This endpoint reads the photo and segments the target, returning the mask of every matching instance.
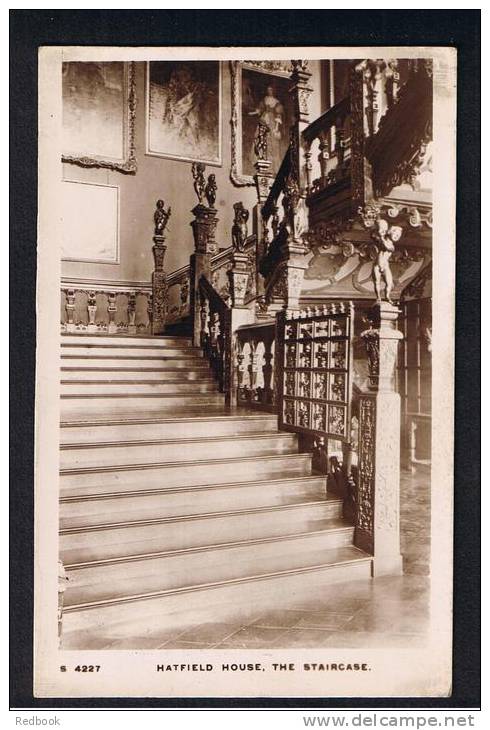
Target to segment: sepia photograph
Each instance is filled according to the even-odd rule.
[[[36,411],[35,690],[36,697],[448,697],[452,684],[453,354],[454,329],[456,52],[440,47],[123,48],[62,46],[39,49],[39,141],[38,338]]]

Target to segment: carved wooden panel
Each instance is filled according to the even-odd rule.
[[[352,347],[353,305],[341,303],[305,311],[285,320],[284,328],[283,381],[281,408],[280,412],[281,428],[292,431],[316,434],[343,441],[349,441],[350,408],[352,376]]]

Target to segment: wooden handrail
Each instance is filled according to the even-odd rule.
[[[317,138],[320,133],[328,130],[335,125],[338,119],[347,116],[350,112],[350,97],[345,97],[340,101],[315,120],[303,131],[302,135],[304,140],[310,143]]]
[[[290,146],[288,148],[271,187],[267,199],[262,207],[262,214],[264,218],[268,218],[272,213],[277,199],[283,188],[283,183],[289,174],[291,162]]]

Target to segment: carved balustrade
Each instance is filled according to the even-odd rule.
[[[237,405],[269,411],[275,411],[276,398],[274,380],[275,334],[275,323],[273,322],[251,324],[242,326],[236,331],[234,351],[235,357],[235,377],[236,399]]]
[[[346,97],[318,118],[305,129],[302,136],[303,143],[307,151],[310,164],[306,167],[307,183],[307,192],[309,196],[347,179],[350,173],[351,145],[351,129],[350,98]],[[312,154],[315,147],[318,154]]]
[[[231,310],[223,299],[204,275],[200,278],[198,287],[199,305],[199,320],[200,344],[206,357],[210,363],[213,373],[218,382],[220,391],[229,396],[231,380]]]
[[[152,291],[151,284],[144,284],[129,286],[125,283],[115,283],[98,281],[64,280],[61,286],[60,314],[61,318],[61,333],[84,332],[91,334],[115,334],[148,335],[151,331],[152,305]]]
[[[312,436],[344,442],[350,440],[350,415],[353,361],[352,352],[352,339],[354,308],[352,303],[340,302],[290,313],[279,313],[282,348],[281,371],[278,377],[279,389],[279,424],[282,429]]]

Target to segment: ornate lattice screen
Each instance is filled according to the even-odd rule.
[[[283,430],[317,434],[329,438],[348,441],[350,437],[349,433],[352,374],[352,336],[354,316],[354,305],[350,302],[326,305],[290,314],[284,318],[284,329],[282,366],[282,394],[280,408],[280,425]]]

